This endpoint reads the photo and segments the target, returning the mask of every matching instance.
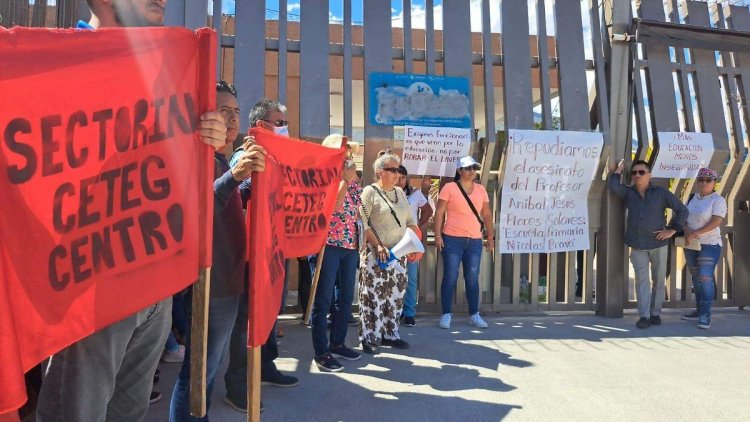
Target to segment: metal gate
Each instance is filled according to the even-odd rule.
[[[730,210],[723,232],[725,248],[717,273],[718,305],[747,305],[750,301],[750,239],[748,205],[750,198],[747,155],[750,129],[747,103],[750,73],[750,37],[750,12],[744,7],[675,0],[641,0],[632,11],[627,0],[401,0],[395,1],[347,0],[236,0],[233,15],[222,15],[222,0],[168,0],[167,24],[194,27],[212,25],[220,34],[221,55],[216,67],[221,75],[236,84],[244,113],[260,98],[267,95],[288,104],[293,135],[315,140],[335,130],[365,142],[365,178],[373,158],[383,144],[397,144],[398,130],[367,124],[368,76],[369,72],[404,72],[468,77],[473,88],[473,122],[478,135],[472,151],[484,162],[482,180],[490,193],[497,216],[505,130],[526,129],[600,131],[604,139],[603,155],[589,198],[591,251],[564,253],[484,256],[480,280],[482,309],[486,311],[597,310],[602,315],[621,316],[623,308],[634,307],[633,280],[623,242],[623,208],[604,188],[606,158],[654,158],[660,146],[655,134],[660,131],[700,131],[712,133],[716,152],[711,164],[724,174],[719,191],[727,198]],[[60,0],[48,7],[44,1],[11,0],[0,9],[4,25],[67,26],[87,15],[84,0]],[[443,263],[430,245],[420,267],[419,310],[438,312]],[[682,253],[671,248],[666,307],[693,306]],[[682,181],[659,181],[685,199],[693,186]],[[462,280],[458,280],[457,311],[466,310]],[[394,27],[393,4],[405,11]],[[341,6],[342,16],[330,16],[333,2]],[[425,26],[412,25],[418,16]]]

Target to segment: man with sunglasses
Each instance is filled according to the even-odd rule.
[[[661,324],[660,312],[665,293],[665,282],[669,239],[685,225],[688,215],[688,211],[678,198],[667,189],[651,184],[651,165],[643,160],[634,161],[631,167],[631,178],[632,182],[630,186],[622,184],[621,177],[624,167],[624,160],[616,166],[610,165],[611,174],[608,180],[608,187],[616,195],[625,201],[627,216],[625,243],[631,248],[630,257],[635,273],[637,298],[639,317],[636,326],[642,328]],[[672,209],[674,214],[670,225],[666,224],[665,209]],[[653,278],[649,282],[649,273]]]
[[[247,412],[247,337],[248,301],[245,294],[240,302],[229,344],[229,363],[224,377],[227,391],[224,401],[237,412]],[[286,107],[279,102],[268,98],[264,98],[255,104],[249,113],[249,121],[250,127],[261,127],[283,136],[289,136],[288,126],[289,122],[285,118]],[[277,341],[277,328],[275,324],[267,340],[261,348],[261,384],[279,387],[296,387],[299,383],[298,378],[282,373],[276,366],[274,361],[279,355]],[[244,209],[247,208],[247,202],[250,198],[250,190],[251,180],[248,176],[239,186]],[[236,149],[230,160],[229,164],[232,168],[244,153],[244,147]],[[252,145],[254,140],[251,136],[245,136],[243,144],[247,146]],[[282,303],[278,305],[283,311],[285,293],[282,297]],[[284,289],[286,293],[286,284]]]

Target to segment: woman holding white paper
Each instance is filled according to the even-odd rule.
[[[683,315],[680,319],[692,321],[697,321],[698,328],[709,329],[711,324],[711,306],[715,293],[715,269],[721,255],[722,244],[720,226],[726,216],[727,210],[726,200],[714,191],[718,177],[718,173],[708,168],[701,168],[698,173],[696,180],[698,191],[688,202],[687,207],[689,213],[684,231],[686,245],[697,239],[700,243],[700,250],[684,249],[687,266],[692,278],[697,310]]]

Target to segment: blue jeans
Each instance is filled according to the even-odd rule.
[[[463,263],[463,271],[465,282],[467,299],[469,306],[470,316],[479,312],[479,285],[478,280],[482,251],[482,240],[465,237],[457,237],[443,234],[444,247],[442,251],[443,263],[443,276],[441,290],[442,309],[444,314],[451,313],[452,301],[458,278],[458,272],[459,264]]]
[[[330,309],[337,277],[340,279],[338,299],[339,303],[332,318],[333,322],[330,335],[330,344],[337,345],[343,345],[346,337],[348,322],[351,316],[351,306],[354,294],[355,280],[358,258],[357,250],[344,248],[328,245],[325,250],[323,261],[319,267],[320,273],[312,314],[312,337],[315,356],[320,356],[329,352],[329,341],[327,337],[327,315]]]
[[[691,274],[696,300],[698,314],[710,319],[711,313],[711,305],[714,298],[715,290],[715,269],[721,255],[721,246],[717,245],[701,244],[701,251],[696,251],[685,248],[684,251],[688,269]]]
[[[407,272],[408,282],[404,298],[404,305],[403,316],[408,317],[414,317],[416,314],[417,296],[418,274],[419,263],[416,261],[407,263]]]
[[[207,412],[210,407],[215,378],[223,357],[228,347],[230,337],[238,310],[241,295],[229,296],[231,297],[209,298],[207,350],[206,366],[207,380],[207,388],[206,392]],[[170,406],[170,422],[193,421],[208,421],[208,413],[202,418],[196,418],[190,415],[190,361],[191,355],[190,340],[192,327],[188,326],[186,337],[186,344],[185,357],[176,383],[172,394]],[[190,319],[192,315],[192,291],[183,297],[187,318]]]

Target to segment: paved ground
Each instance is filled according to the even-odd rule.
[[[693,420],[720,421],[750,421],[750,310],[716,309],[711,330],[698,330],[693,323],[679,321],[679,311],[665,311],[664,325],[643,330],[635,328],[635,315],[629,313],[624,319],[607,319],[585,314],[549,314],[529,316],[486,316],[491,328],[478,331],[467,325],[468,317],[455,317],[451,331],[438,329],[436,315],[417,318],[417,328],[402,328],[402,337],[412,344],[411,350],[387,350],[375,357],[366,355],[358,362],[345,362],[346,370],[336,374],[322,373],[311,364],[312,348],[309,330],[296,319],[282,322],[286,334],[280,346],[279,368],[300,378],[300,386],[289,389],[265,387],[262,394],[266,409],[262,414],[265,421],[607,421]],[[168,421],[168,399],[179,364],[161,364],[160,389],[166,397],[151,407],[147,421]],[[235,412],[222,402],[224,388],[222,371],[214,392],[210,418],[214,421],[245,421],[246,415]],[[349,344],[355,344],[356,328],[349,332]]]

